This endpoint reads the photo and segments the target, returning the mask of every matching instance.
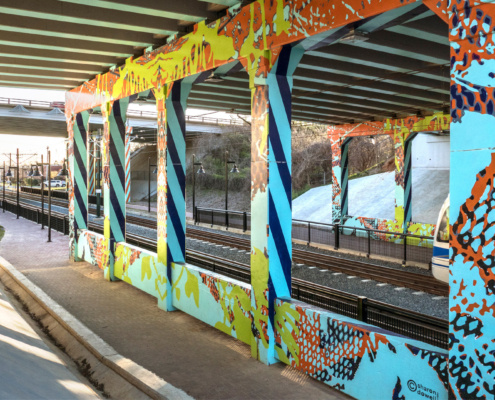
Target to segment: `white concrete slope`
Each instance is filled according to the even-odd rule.
[[[393,171],[360,178],[349,181],[349,215],[389,219],[394,219],[395,195],[395,175]],[[435,224],[441,207],[449,192],[449,171],[445,170],[416,168],[412,172],[412,221],[417,222]],[[332,212],[331,208],[332,194],[331,184],[310,190],[297,198],[293,200],[293,218],[303,220],[326,223],[332,223]]]

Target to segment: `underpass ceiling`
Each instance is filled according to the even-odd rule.
[[[347,27],[368,33],[366,42],[342,42],[338,35],[329,38],[325,46],[308,50],[294,74],[293,119],[331,124],[340,124],[419,114],[428,115],[434,112],[449,110],[449,59],[448,25],[419,1]],[[137,6],[134,0],[22,0],[3,0],[0,9],[0,86],[7,86],[69,90],[116,65],[121,65],[129,56],[141,56],[146,48],[162,46],[169,35],[190,31],[193,24],[203,19],[214,20],[222,16],[226,8],[237,3],[231,0],[214,1],[186,0],[170,2],[155,0],[141,0]],[[192,107],[246,114],[250,114],[250,93],[247,74],[242,71],[224,77],[224,82],[194,85],[188,104]]]

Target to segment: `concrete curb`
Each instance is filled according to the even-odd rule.
[[[0,268],[8,274],[11,279],[17,284],[29,295],[49,314],[100,362],[152,399],[183,400],[195,400],[182,390],[174,387],[153,373],[119,354],[115,350],[57,303],[6,260],[0,256]]]

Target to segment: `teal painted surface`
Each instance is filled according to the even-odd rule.
[[[448,396],[448,380],[447,376],[448,352],[439,348],[389,332],[371,325],[294,300],[278,298],[276,302],[275,313],[277,348],[277,356],[279,360],[307,374],[360,400],[394,399],[423,400],[429,396],[435,400],[446,400]]]

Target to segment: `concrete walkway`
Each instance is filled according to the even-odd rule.
[[[16,220],[14,214],[0,212],[0,225],[6,228],[5,238],[0,242],[0,254],[52,298],[122,355],[129,358],[197,399],[343,399],[351,399],[348,396],[281,363],[268,367],[250,357],[250,347],[236,340],[180,311],[167,313],[158,309],[156,299],[123,282],[106,282],[100,269],[85,262],[73,263],[68,260],[68,237],[55,232],[52,237],[53,243],[46,243],[46,231],[41,231],[40,226],[24,219]]]
[[[67,368],[57,355],[53,353],[38,335],[16,310],[4,292],[0,288],[0,399],[47,399],[51,400],[62,399],[66,400],[73,399],[80,399],[95,400],[100,398],[88,387],[79,381]]]

